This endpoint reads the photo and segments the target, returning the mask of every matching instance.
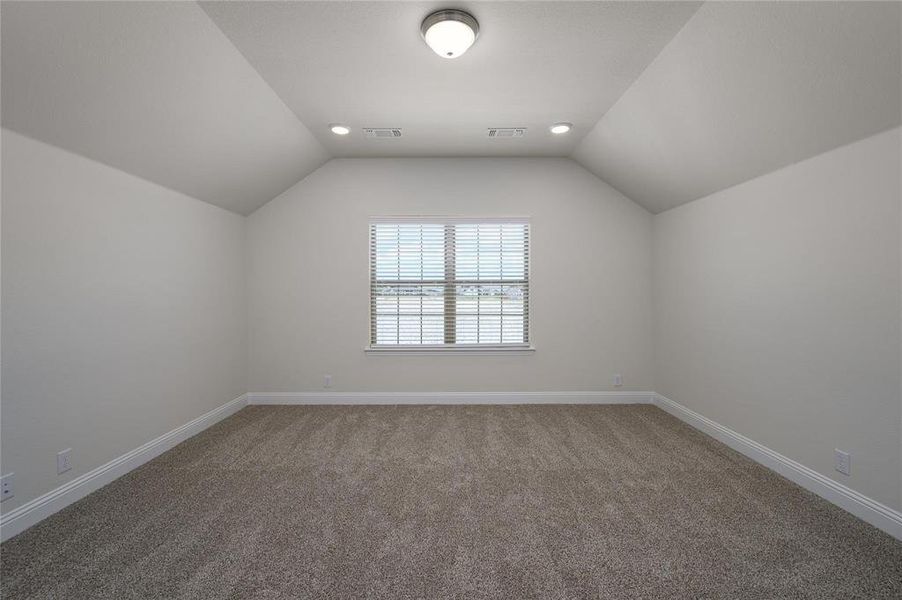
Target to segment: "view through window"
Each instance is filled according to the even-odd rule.
[[[527,347],[529,343],[529,223],[522,219],[397,219],[375,220],[370,224],[370,344],[374,347]]]

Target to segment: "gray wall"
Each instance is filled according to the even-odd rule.
[[[563,391],[610,390],[613,373],[623,373],[625,390],[653,390],[651,310],[651,215],[569,159],[335,159],[249,217],[250,392],[302,392],[323,390],[323,374],[332,374],[335,391]],[[535,354],[410,356],[365,354],[368,326],[368,217],[395,215],[527,216],[532,218],[531,315]]]
[[[654,264],[656,391],[683,405],[891,507],[902,508],[900,442],[900,195],[900,129],[894,129],[793,165],[656,216]],[[852,452],[852,474],[848,478],[833,469],[833,448]]]
[[[84,158],[4,130],[2,134],[2,473],[15,472],[16,496],[2,503],[4,513],[245,393],[246,366],[246,302],[244,270],[244,218]],[[73,448],[73,470],[57,476],[56,452]]]
[[[325,373],[333,374],[335,391],[525,391],[610,390],[613,373],[624,374],[624,390],[654,390],[891,507],[902,507],[902,360],[900,132],[896,129],[791,166],[654,217],[568,159],[340,159],[332,161],[246,219],[67,152],[3,130],[2,309],[2,472],[16,471],[17,496],[2,505],[5,512],[248,391],[320,391]],[[367,223],[369,216],[418,215],[531,216],[533,225],[533,354],[459,355],[367,355]],[[853,452],[851,478],[833,471],[833,447]],[[61,477],[55,473],[55,452],[72,446],[75,468]]]

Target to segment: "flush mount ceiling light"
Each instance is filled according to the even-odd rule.
[[[350,133],[350,128],[344,125],[338,124],[330,124],[330,129],[333,133],[337,135],[342,136],[346,135]]]
[[[563,134],[568,132],[572,129],[572,124],[563,122],[554,124],[550,127],[550,131],[554,134]]]
[[[465,53],[476,40],[479,29],[478,23],[474,17],[468,13],[458,10],[441,10],[427,16],[421,26],[421,33],[426,43],[435,53],[444,58],[456,58]]]

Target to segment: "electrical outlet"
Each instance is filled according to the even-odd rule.
[[[57,453],[57,473],[61,474],[68,471],[72,468],[71,459],[72,450],[73,449],[69,448],[64,450]]]
[[[616,387],[621,387],[623,384],[622,375],[620,374],[615,374],[613,377],[613,385]]]
[[[834,450],[835,466],[835,470],[846,475],[850,475],[851,465],[851,457],[849,453],[836,449]]]
[[[332,376],[331,374],[327,374],[325,375],[324,376],[324,388],[331,388],[332,386]]]
[[[0,478],[0,502],[12,497],[15,495],[14,490],[14,473],[8,473]]]

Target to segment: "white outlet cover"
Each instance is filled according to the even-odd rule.
[[[0,479],[0,501],[2,501],[12,497],[15,495],[14,484],[14,473],[10,473],[1,477]]]
[[[848,453],[835,448],[835,470],[846,475],[850,475],[851,465],[851,455]]]
[[[57,453],[57,473],[61,474],[68,471],[72,468],[71,459],[72,448],[67,449]]]

